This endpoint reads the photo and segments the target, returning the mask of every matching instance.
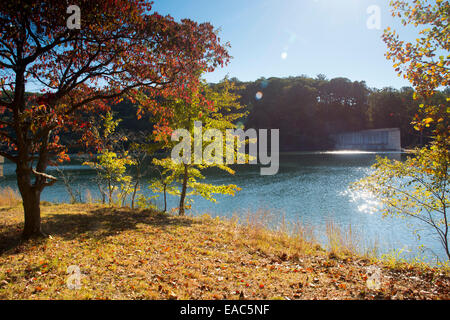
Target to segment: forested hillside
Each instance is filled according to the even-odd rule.
[[[412,88],[406,87],[399,90],[392,88],[375,89],[366,87],[365,82],[352,81],[345,78],[335,78],[328,81],[322,74],[313,79],[305,76],[296,77],[260,79],[254,82],[244,84],[245,88],[242,93],[242,103],[249,107],[250,113],[246,121],[246,126],[254,128],[280,128],[280,142],[282,150],[322,150],[332,148],[331,134],[341,132],[380,128],[398,127],[402,130],[402,147],[411,147],[420,144],[420,134],[411,126],[411,122],[419,109],[420,100],[414,100]],[[449,95],[449,89],[433,98],[445,102],[445,97]],[[423,136],[425,142],[428,134],[424,131]]]
[[[246,105],[249,112],[248,116],[244,120],[246,128],[267,129],[280,128],[280,147],[282,151],[325,150],[331,149],[333,145],[330,134],[348,131],[396,127],[401,128],[402,146],[406,148],[417,146],[426,142],[429,134],[424,131],[422,135],[411,126],[411,122],[417,114],[422,101],[413,99],[413,88],[405,87],[399,90],[392,88],[377,89],[368,87],[364,82],[352,81],[345,78],[336,78],[329,80],[323,75],[319,75],[315,78],[304,76],[284,78],[262,78],[252,82],[242,82],[235,78],[231,79],[240,86],[241,104]],[[125,101],[113,107],[117,117],[125,120],[119,125],[124,129],[133,131],[138,130],[151,130],[151,116],[137,121],[135,114],[137,107],[131,107],[129,102]],[[448,89],[433,97],[441,102],[450,95],[450,90]]]

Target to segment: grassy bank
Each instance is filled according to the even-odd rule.
[[[147,211],[124,208],[111,208],[99,205],[60,205],[44,204],[42,208],[43,228],[51,238],[23,243],[19,241],[23,220],[21,207],[0,207],[0,299],[250,299],[450,299],[450,278],[446,270],[407,264],[389,266],[382,262],[356,255],[343,246],[335,245],[326,250],[314,242],[307,231],[299,226],[291,233],[283,231],[275,232],[268,231],[260,219],[249,219],[247,225],[241,225],[231,220],[214,219],[208,216],[181,218]],[[80,290],[72,290],[67,287],[68,267],[73,265],[78,266],[82,274]],[[380,274],[380,287],[369,285],[372,273]]]

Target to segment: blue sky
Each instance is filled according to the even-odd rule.
[[[216,28],[220,28],[220,36],[223,41],[229,41],[231,45],[230,53],[234,57],[228,66],[205,76],[208,81],[217,82],[226,75],[245,81],[255,80],[261,77],[276,77],[297,76],[303,74],[314,77],[320,73],[325,74],[328,78],[343,77],[358,81],[365,80],[368,86],[380,88],[390,86],[397,88],[409,85],[409,82],[397,76],[392,67],[392,62],[385,59],[386,46],[381,39],[382,31],[389,26],[399,30],[405,29],[400,24],[398,19],[392,19],[388,0],[228,0],[155,0],[154,9],[161,14],[169,14],[176,19],[189,18],[198,22],[211,22]],[[366,11],[372,4],[381,8],[381,26],[380,30],[367,28],[367,21],[370,16]],[[403,33],[409,38],[413,36],[414,30],[407,30]]]

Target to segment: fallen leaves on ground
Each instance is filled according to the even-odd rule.
[[[98,205],[46,205],[42,207],[43,230],[51,234],[51,238],[19,243],[22,220],[22,208],[0,208],[0,299],[450,299],[450,277],[440,269],[414,267],[394,269],[358,256],[341,259],[314,245],[301,244],[288,237],[265,231],[256,231],[229,221],[204,216],[195,218],[182,218],[147,211],[124,208],[114,208]],[[67,272],[70,265],[79,268],[80,289],[68,289],[68,280],[74,275]],[[375,267],[380,276],[380,285],[378,290],[368,289],[367,282]]]

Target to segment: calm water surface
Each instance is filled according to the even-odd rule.
[[[201,198],[196,198],[191,211],[193,215],[205,213],[222,216],[238,215],[242,217],[251,212],[269,212],[278,217],[283,217],[288,222],[300,222],[314,229],[317,238],[325,243],[326,224],[331,221],[345,229],[351,227],[359,248],[369,248],[375,245],[381,254],[394,250],[401,250],[404,257],[413,257],[420,253],[419,245],[424,244],[427,249],[423,254],[432,260],[437,255],[444,259],[444,253],[432,232],[423,229],[420,233],[422,237],[420,243],[412,233],[419,225],[407,226],[406,220],[398,218],[382,218],[379,212],[379,205],[376,200],[369,197],[357,198],[349,190],[348,185],[369,174],[377,154],[400,160],[406,156],[399,153],[352,153],[326,152],[324,153],[305,153],[285,154],[280,156],[280,170],[276,176],[261,176],[258,166],[237,166],[235,176],[215,171],[207,171],[207,182],[218,184],[235,184],[243,189],[234,196],[217,196],[217,203],[212,203]],[[99,195],[96,185],[91,181],[95,173],[89,168],[74,162],[60,167],[73,178],[74,188],[81,190],[84,196],[88,189],[95,198]],[[62,183],[58,182],[51,187],[45,189],[42,195],[42,200],[57,202],[69,202],[70,198]],[[15,167],[10,163],[4,163],[5,177],[0,180],[0,186],[16,186],[14,173]],[[169,196],[169,208],[177,207],[178,199]],[[145,184],[141,191],[148,195],[152,194]],[[157,205],[162,206],[162,200],[156,200]]]

